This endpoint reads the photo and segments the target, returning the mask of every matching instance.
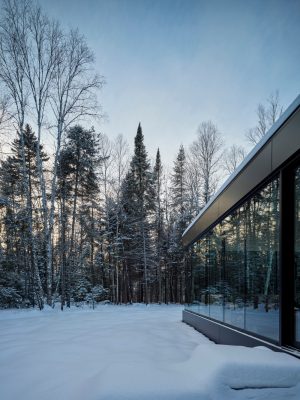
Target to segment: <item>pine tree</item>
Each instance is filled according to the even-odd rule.
[[[153,178],[147,154],[144,143],[144,138],[141,126],[139,123],[135,140],[135,145],[134,154],[130,165],[130,169],[124,181],[122,195],[122,202],[127,226],[124,230],[124,233],[127,238],[125,242],[126,255],[131,268],[131,271],[136,279],[141,277],[141,272],[144,279],[140,280],[140,289],[138,292],[138,301],[144,301],[147,305],[149,302],[149,294],[150,272],[153,263],[152,256],[152,246],[150,234],[150,215],[154,209],[154,201]]]
[[[170,272],[170,295],[171,301],[184,302],[185,280],[184,257],[184,251],[181,238],[183,232],[187,226],[190,217],[188,213],[187,189],[186,184],[186,160],[184,148],[181,144],[176,160],[175,159],[171,185],[171,200],[172,210],[170,219],[169,234],[169,256],[170,254],[172,268]]]
[[[155,207],[154,226],[155,252],[156,273],[157,287],[157,293],[156,297],[158,302],[161,303],[162,301],[162,276],[163,254],[165,242],[164,222],[163,215],[162,187],[163,171],[159,148],[156,155],[156,160],[153,173],[154,188],[155,196]]]
[[[18,133],[17,138],[13,141],[11,150],[12,155],[2,162],[0,171],[1,181],[1,191],[6,200],[5,215],[3,222],[5,227],[7,238],[6,259],[12,261],[11,266],[11,272],[15,273],[14,269],[18,266],[18,270],[21,280],[18,286],[20,295],[23,301],[30,301],[34,307],[36,301],[41,309],[43,305],[43,293],[46,288],[46,279],[45,250],[43,241],[41,237],[42,229],[42,219],[40,203],[40,195],[38,181],[37,159],[36,155],[38,145],[36,137],[28,123],[23,131],[22,136]],[[29,195],[28,199],[24,189],[23,179],[24,171],[24,160],[28,183]],[[40,144],[39,149],[43,161],[49,160]],[[28,224],[29,217],[32,224],[32,226]]]
[[[187,190],[185,181],[186,175],[186,160],[184,148],[181,144],[176,160],[174,164],[172,179],[172,185],[171,189],[172,195],[172,203],[173,209],[180,217],[181,222],[184,227],[184,222],[187,205],[187,199],[186,194]]]
[[[89,261],[90,265],[90,269],[88,274],[90,283],[95,285],[94,262],[94,241],[95,227],[94,214],[96,209],[95,202],[99,189],[96,173],[97,167],[101,161],[98,155],[99,137],[92,129],[86,130],[78,124],[67,131],[66,143],[61,153],[58,168],[58,190],[57,194],[60,204],[60,213],[61,229],[60,234],[61,274],[61,307],[63,308],[66,300],[68,308],[70,305],[72,286],[74,286],[77,271],[83,268],[85,275],[87,269],[82,267],[85,262],[82,257],[78,259],[76,256],[77,251],[83,251],[83,238],[85,234],[88,239],[90,256]],[[72,227],[67,237],[67,225]],[[75,238],[76,232],[80,237],[79,241]],[[80,228],[78,233],[76,231],[77,224]]]

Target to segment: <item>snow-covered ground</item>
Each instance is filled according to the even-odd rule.
[[[123,306],[105,305],[94,310],[86,309],[74,309],[63,311],[48,309],[41,312],[37,310],[0,310],[0,400],[181,400],[194,400],[211,399],[215,400],[260,399],[300,399],[300,361],[288,355],[274,352],[262,347],[252,349],[248,348],[216,345],[190,327],[181,322],[182,306],[145,306],[141,305]]]

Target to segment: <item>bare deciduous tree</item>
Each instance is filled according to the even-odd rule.
[[[53,89],[50,98],[51,106],[55,117],[56,137],[56,149],[54,159],[51,187],[49,222],[49,233],[47,243],[47,259],[48,265],[47,270],[50,271],[52,267],[51,239],[54,221],[55,200],[58,164],[62,141],[63,134],[69,125],[79,119],[88,116],[98,116],[98,111],[95,90],[100,88],[104,82],[104,80],[91,72],[94,59],[93,54],[87,45],[84,38],[76,29],[60,40],[58,52],[58,61],[55,65]]]
[[[201,197],[203,183],[201,171],[200,171],[197,158],[190,153],[187,154],[186,177],[186,182],[188,189],[188,195],[189,199],[188,203],[190,207],[190,211],[191,215],[196,216],[200,211],[202,207],[202,195]]]
[[[45,180],[43,170],[43,162],[40,153],[40,148],[42,128],[44,121],[46,108],[49,102],[49,98],[54,80],[54,75],[59,59],[59,47],[63,36],[58,23],[50,21],[42,12],[39,6],[31,4],[26,14],[27,32],[26,36],[21,39],[20,44],[26,76],[30,90],[33,105],[32,109],[35,110],[38,143],[37,150],[37,163],[42,201],[42,209],[44,224],[44,239],[46,244],[49,237],[48,209]],[[51,305],[52,279],[52,273],[49,262],[47,262],[47,303]]]
[[[266,116],[269,126],[272,126],[282,113],[284,108],[280,105],[279,92],[280,91],[276,90],[275,93],[271,93],[271,94],[267,100],[268,105],[267,110],[267,114]]]
[[[21,52],[20,43],[27,34],[26,14],[28,9],[28,2],[18,2],[14,0],[8,0],[4,2],[3,13],[0,24],[0,79],[4,85],[12,101],[13,113],[14,119],[20,132],[24,129],[25,114],[28,103],[29,92],[26,80],[25,70]]]
[[[115,178],[114,181],[114,188],[117,201],[119,204],[121,186],[122,182],[125,177],[129,167],[129,146],[126,140],[121,133],[119,134],[114,141],[113,146],[113,151],[114,173]]]
[[[224,169],[230,174],[234,172],[240,163],[242,162],[246,155],[246,153],[245,149],[241,146],[236,145],[232,145],[231,147],[224,152],[224,156],[223,161],[224,159],[223,165]]]
[[[202,191],[204,204],[208,202],[215,190],[219,179],[218,174],[218,166],[219,168],[222,153],[221,150],[223,145],[223,141],[220,133],[215,125],[211,121],[207,121],[201,123],[197,131],[197,138],[190,147],[190,151],[191,159],[195,166],[200,172],[203,187]]]
[[[128,171],[129,165],[129,146],[125,138],[120,133],[116,138],[113,143],[112,150],[112,156],[114,173],[113,186],[114,195],[116,203],[116,225],[115,229],[116,233],[114,245],[115,261],[115,271],[114,271],[116,280],[115,285],[115,295],[114,293],[115,302],[118,303],[122,297],[120,294],[120,281],[119,277],[120,271],[120,262],[122,255],[122,250],[120,247],[121,240],[120,239],[120,213],[122,208],[121,199],[121,193],[122,183]]]
[[[28,104],[29,94],[29,90],[26,79],[26,74],[22,54],[21,44],[25,41],[28,34],[28,27],[26,19],[30,8],[30,1],[19,2],[15,0],[7,0],[4,2],[3,13],[0,23],[0,79],[6,88],[7,92],[12,100],[13,114],[17,129],[20,134],[23,184],[23,190],[26,200],[26,215],[28,230],[30,241],[28,245],[28,252],[31,258],[31,267],[35,290],[36,297],[40,308],[43,308],[43,291],[39,272],[36,260],[36,246],[33,231],[32,212],[33,214],[29,184],[29,175],[27,168],[25,157],[24,127],[25,123],[25,114]]]

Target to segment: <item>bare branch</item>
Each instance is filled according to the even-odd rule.
[[[210,121],[202,122],[199,127],[197,133],[197,138],[190,147],[190,151],[191,157],[200,172],[201,179],[203,184],[203,195],[204,203],[207,203],[215,190],[219,179],[217,172],[219,167],[222,154],[221,150],[223,145],[223,141],[220,133],[215,125]]]
[[[259,104],[257,108],[257,118],[258,116],[257,125],[253,128],[249,129],[246,133],[246,139],[253,145],[255,145],[261,140],[268,130],[275,122],[282,113],[282,108],[279,101],[279,92],[277,91],[271,94],[267,100],[267,106]]]
[[[12,116],[10,112],[9,111],[9,96],[5,95],[1,98],[0,99],[0,132],[8,128],[8,124],[12,118]]]
[[[61,44],[59,50],[58,62],[55,71],[55,86],[51,96],[51,105],[58,124],[62,124],[65,128],[79,118],[86,116],[96,116],[99,110],[95,90],[101,88],[104,83],[104,78],[92,73],[92,65],[94,58],[92,53],[86,43],[84,38],[76,30],[70,32],[64,39]]]
[[[19,129],[23,129],[26,108],[28,104],[28,96],[29,94],[26,82],[24,63],[22,57],[21,45],[20,44],[26,40],[27,32],[26,15],[30,2],[28,1],[19,2],[15,0],[6,0],[3,9],[4,11],[3,16],[0,22],[0,79],[6,87],[9,94],[12,100],[15,111],[13,114],[18,124]]]
[[[281,105],[280,106],[279,96],[279,92],[277,89],[275,92],[270,95],[267,101],[268,102],[267,119],[270,127],[271,126],[275,123],[275,122],[281,115],[283,111],[283,109]]]
[[[246,155],[246,151],[245,150],[242,146],[232,145],[231,147],[224,152],[223,163],[223,167],[228,173],[229,174],[233,173],[241,162],[242,162]]]

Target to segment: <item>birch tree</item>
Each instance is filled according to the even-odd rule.
[[[115,287],[115,302],[119,303],[122,298],[120,295],[120,279],[119,279],[121,259],[123,252],[124,254],[123,242],[121,237],[120,226],[121,222],[120,218],[122,210],[121,197],[122,182],[124,180],[129,167],[129,147],[127,142],[124,138],[120,133],[116,138],[113,143],[113,158],[112,156],[114,173],[113,186],[113,190],[115,198],[115,234],[114,243],[115,265],[115,274],[116,282],[112,282]]]
[[[202,195],[203,203],[206,204],[209,200],[215,191],[220,177],[218,175],[222,153],[223,140],[217,127],[211,121],[207,121],[200,124],[197,131],[197,137],[190,147],[190,151],[194,164],[195,162],[196,167],[200,173],[203,186],[202,189]]]
[[[4,95],[0,96],[0,160],[1,160],[5,152],[6,144],[6,139],[7,133],[9,130],[9,128],[12,117],[9,110],[9,98],[7,95]],[[2,89],[3,90],[0,85],[0,90]]]
[[[0,133],[2,133],[8,127],[8,123],[11,119],[12,118],[9,111],[9,97],[6,95],[2,95],[0,98]]]
[[[50,102],[54,115],[56,132],[54,161],[52,175],[50,202],[49,223],[49,234],[47,240],[47,252],[48,274],[52,267],[52,253],[51,248],[55,207],[55,197],[57,182],[57,170],[63,135],[66,129],[75,121],[88,116],[97,117],[99,110],[97,106],[97,102],[95,90],[100,88],[103,83],[103,79],[92,73],[92,67],[94,60],[93,54],[86,43],[84,37],[79,34],[78,30],[72,30],[60,40],[58,51],[58,62],[55,63],[54,74],[54,82],[50,97]]]
[[[27,202],[28,233],[30,238],[31,246],[32,267],[35,272],[35,277],[37,289],[36,294],[38,302],[40,308],[43,308],[43,291],[40,276],[36,262],[36,247],[33,233],[32,218],[32,210],[30,198],[29,183],[29,177],[25,157],[24,126],[26,109],[28,105],[29,89],[26,80],[26,75],[25,68],[22,56],[22,50],[20,44],[24,41],[28,34],[26,17],[29,9],[29,2],[18,2],[14,0],[6,0],[4,4],[2,17],[0,23],[0,79],[5,87],[12,101],[13,112],[15,124],[20,136],[22,163],[23,189]]]
[[[55,21],[50,21],[43,13],[40,7],[31,3],[26,16],[27,30],[27,34],[20,43],[24,65],[25,74],[27,78],[36,119],[38,144],[37,149],[37,160],[42,200],[42,205],[44,224],[44,240],[45,246],[49,239],[48,209],[45,180],[43,172],[43,161],[40,155],[40,148],[42,129],[49,100],[50,95],[54,81],[55,72],[59,58],[59,47],[63,37],[59,24]],[[52,276],[51,263],[47,261],[47,303],[51,305],[52,287]],[[49,251],[47,255],[49,258]]]

